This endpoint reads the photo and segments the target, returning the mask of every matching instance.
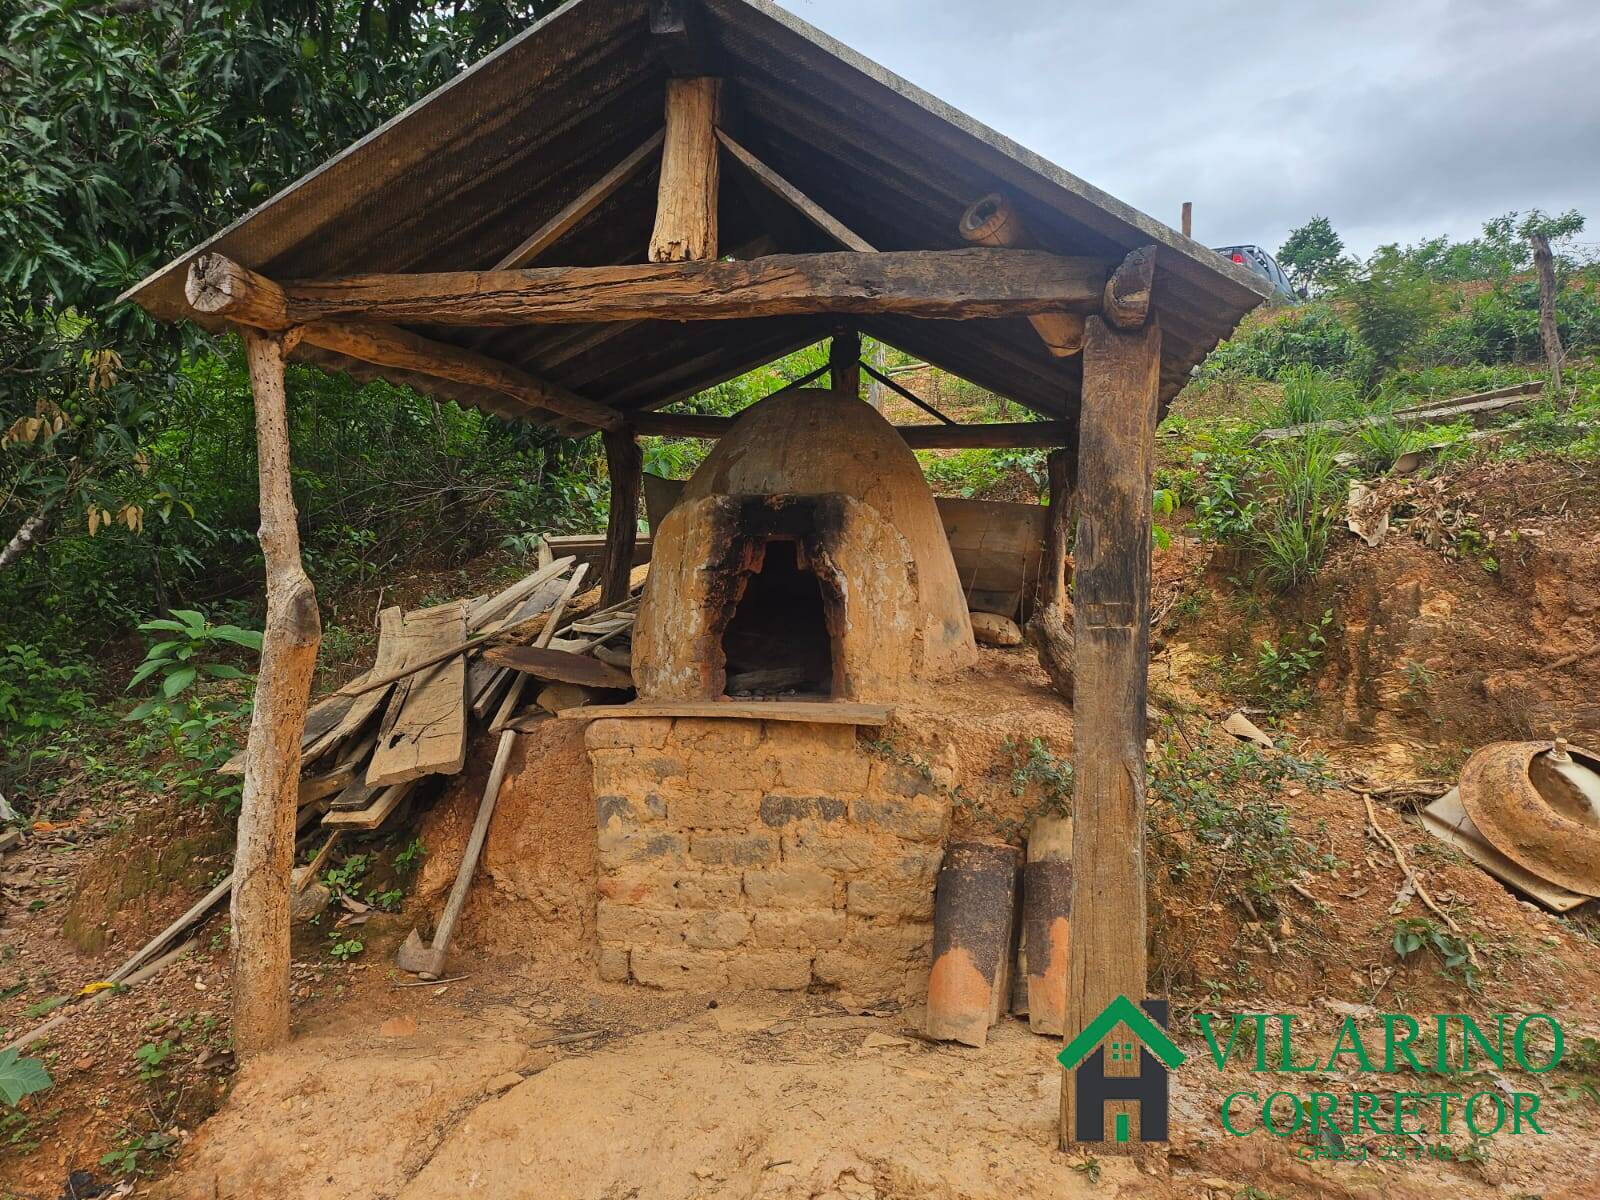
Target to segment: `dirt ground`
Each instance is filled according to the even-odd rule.
[[[1582,1041],[1600,1036],[1600,918],[1555,918],[1522,901],[1423,832],[1415,816],[1483,739],[1567,732],[1596,744],[1594,585],[1600,582],[1600,491],[1583,472],[1532,462],[1452,476],[1446,498],[1494,536],[1498,570],[1444,556],[1401,528],[1376,550],[1347,542],[1292,611],[1269,609],[1228,582],[1228,567],[1184,540],[1158,555],[1154,606],[1164,615],[1151,675],[1156,755],[1227,751],[1215,724],[1238,703],[1218,691],[1220,663],[1331,612],[1327,652],[1302,708],[1256,717],[1286,737],[1297,761],[1325,755],[1326,784],[1289,782],[1281,794],[1295,839],[1317,861],[1256,902],[1226,852],[1163,834],[1152,843],[1152,979],[1172,997],[1180,1032],[1194,1011],[1289,1013],[1326,1033],[1344,1013],[1557,1013],[1566,1029],[1571,1067],[1533,1080],[1487,1073],[1487,1087],[1532,1089],[1549,1118],[1547,1137],[1455,1139],[1453,1163],[1308,1163],[1297,1140],[1224,1137],[1216,1113],[1227,1093],[1260,1085],[1241,1070],[1181,1069],[1173,1075],[1172,1144],[1136,1159],[1057,1152],[1058,1045],[1005,1017],[982,1051],[922,1041],[919,1011],[850,1003],[829,992],[672,994],[598,982],[593,969],[594,822],[579,728],[554,721],[521,741],[462,928],[456,981],[418,987],[391,967],[394,947],[449,887],[488,763],[479,753],[418,819],[428,857],[405,908],[359,925],[366,948],[348,964],[329,958],[325,928],[297,936],[294,1043],[238,1070],[227,1050],[226,918],[212,918],[183,962],[124,996],[72,1007],[44,1055],[56,1082],[0,1130],[0,1197],[58,1197],[72,1169],[108,1184],[119,1172],[98,1158],[139,1138],[137,1194],[159,1196],[666,1198],[1158,1197],[1242,1200],[1509,1196],[1594,1200],[1600,1189],[1600,1054]],[[192,900],[224,863],[212,829],[184,827],[187,851],[162,854],[177,818],[158,803],[132,813],[114,797],[93,797],[0,864],[0,1019],[10,1035],[40,1021],[23,1013],[100,977]],[[1006,745],[1038,736],[1057,757],[1071,753],[1071,720],[1027,650],[985,650],[977,667],[889,730],[896,751],[961,774],[976,802],[957,828],[973,833],[1021,812]],[[1430,917],[1368,822],[1362,792],[1436,900],[1466,931],[1482,964],[1474,992],[1427,955],[1395,956],[1395,921]],[[1335,1071],[1314,1083],[1335,1092],[1356,1082]],[[1189,1032],[1177,1040],[1203,1064],[1207,1048]],[[1164,802],[1152,797],[1153,829],[1168,829]],[[166,1043],[170,1052],[151,1064],[138,1051]]]

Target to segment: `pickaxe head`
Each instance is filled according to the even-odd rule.
[[[447,950],[434,948],[424,942],[414,928],[396,953],[396,965],[402,970],[427,978],[438,978],[443,976]]]

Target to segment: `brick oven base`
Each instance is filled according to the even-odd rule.
[[[596,719],[586,733],[596,799],[599,866],[597,929],[603,978],[674,989],[831,987],[861,999],[917,1000],[927,993],[934,886],[950,821],[950,804],[916,772],[885,761],[858,742],[855,727],[730,719]]]

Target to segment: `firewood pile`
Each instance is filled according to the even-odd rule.
[[[398,819],[423,781],[461,772],[473,732],[524,728],[553,714],[597,700],[622,700],[632,690],[628,641],[646,568],[635,569],[629,598],[600,609],[597,589],[583,593],[589,567],[570,556],[554,559],[545,550],[541,567],[494,595],[466,598],[411,612],[394,606],[381,612],[375,659],[368,669],[310,708],[301,745],[300,828],[317,821],[331,830],[372,831]],[[243,773],[243,751],[219,768],[225,774]]]

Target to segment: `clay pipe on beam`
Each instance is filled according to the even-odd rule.
[[[976,245],[1022,249],[1038,248],[1038,244],[1027,229],[1020,215],[1006,197],[999,193],[991,193],[974,202],[963,214],[958,228],[965,241]],[[1069,357],[1082,351],[1084,331],[1084,316],[1077,313],[1063,312],[1032,315],[1028,319],[1049,351],[1054,357]]]

